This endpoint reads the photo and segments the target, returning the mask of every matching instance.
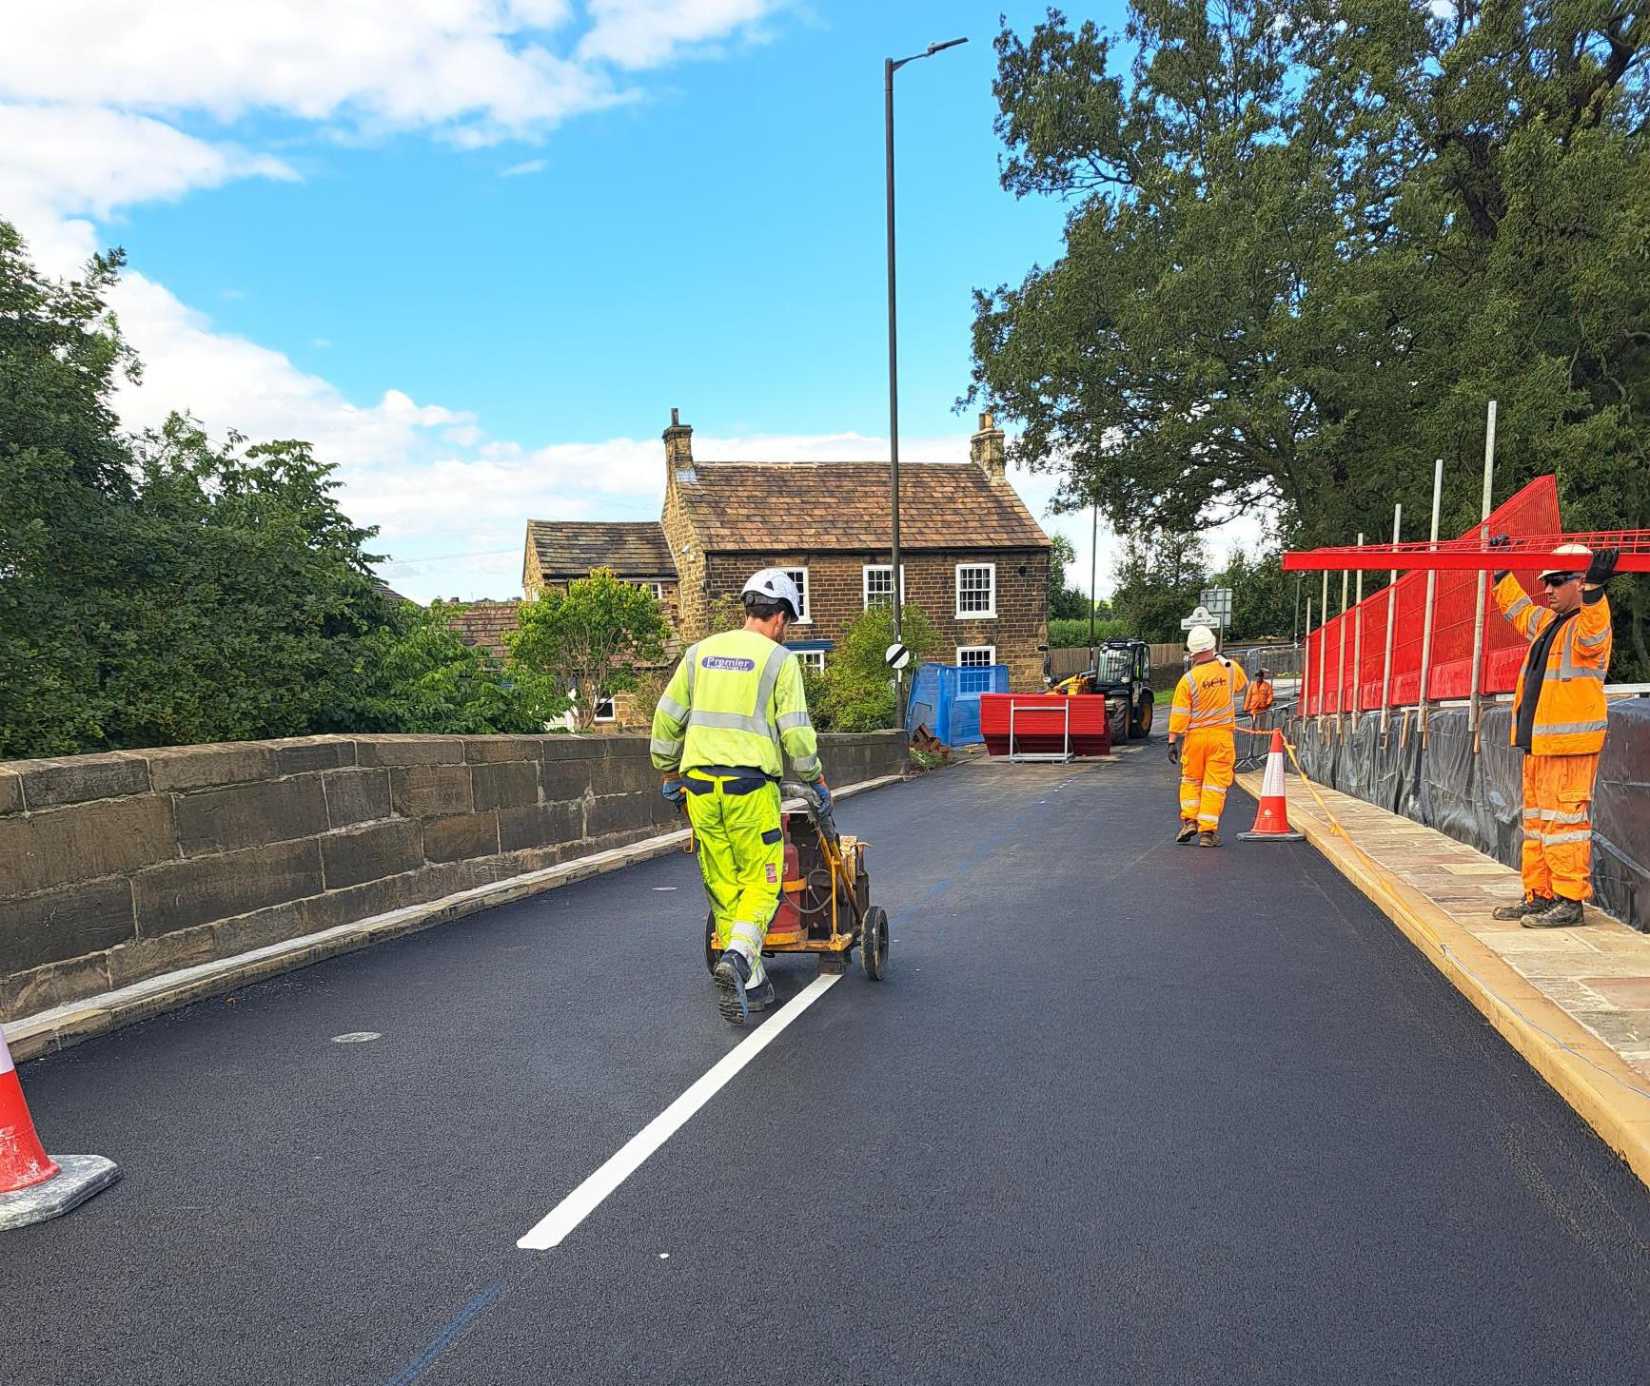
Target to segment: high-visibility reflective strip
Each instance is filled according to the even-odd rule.
[[[1524,829],[1524,838],[1527,840],[1540,841],[1543,839],[1543,835],[1539,828],[1534,828],[1527,826]]]
[[[1535,816],[1540,820],[1548,823],[1569,824],[1586,823],[1589,819],[1588,812],[1567,812],[1550,809],[1540,809],[1535,811]]]
[[[683,656],[687,689],[690,701],[693,693],[697,663],[697,654],[699,646],[696,644],[689,647]]]
[[[1531,599],[1526,595],[1522,595],[1509,606],[1506,615],[1509,620],[1516,619],[1524,610],[1532,605]]]
[[[817,778],[820,772],[820,762],[816,756],[811,756],[803,760],[796,760],[792,762],[793,766],[797,773],[805,779],[811,780]]]
[[[1532,734],[1537,737],[1564,735],[1606,730],[1608,725],[1606,720],[1584,722],[1545,724],[1537,723]]]
[[[1592,835],[1591,828],[1584,830],[1545,835],[1542,839],[1544,845],[1558,845],[1568,843],[1590,841]]]
[[[802,710],[781,715],[776,722],[777,729],[781,732],[811,725],[808,711]]]
[[[679,756],[683,745],[682,740],[668,740],[660,738],[651,738],[650,743],[650,753],[666,758]]]
[[[689,714],[688,727],[705,727],[717,729],[745,731],[772,740],[771,732],[765,719],[737,713],[708,712],[695,708]]]
[[[1594,636],[1576,636],[1577,643],[1588,649],[1596,649],[1604,644],[1610,637],[1611,632],[1607,628]]]
[[[668,696],[663,696],[658,701],[657,708],[673,720],[680,723],[685,719],[689,709]]]
[[[1557,675],[1560,682],[1576,679],[1589,679],[1603,682],[1606,678],[1606,670],[1595,667],[1571,667],[1567,672],[1562,671]]]
[[[755,710],[756,715],[767,725],[767,715],[779,674],[785,660],[794,656],[786,647],[776,645],[767,660],[759,680]]]
[[[1200,813],[1198,819],[1200,825],[1206,824],[1212,827],[1217,826],[1219,821],[1219,815]]]

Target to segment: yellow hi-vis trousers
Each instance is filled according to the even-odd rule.
[[[1217,830],[1229,787],[1233,783],[1235,761],[1234,736],[1229,726],[1189,731],[1181,741],[1179,801],[1181,820],[1196,821],[1199,831],[1212,832]]]
[[[737,775],[691,768],[685,775],[688,814],[695,834],[699,864],[715,922],[714,948],[718,953],[731,949],[743,955],[750,967],[750,986],[763,980],[762,944],[767,929],[777,909],[782,885],[784,855],[779,787],[753,770]]]
[[[1523,764],[1524,836],[1521,862],[1523,883],[1527,895],[1586,901],[1592,894],[1590,879],[1591,835],[1590,807],[1599,760],[1599,753],[1575,755],[1525,755]]]

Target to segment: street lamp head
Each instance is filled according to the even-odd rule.
[[[933,43],[928,46],[925,56],[929,56],[945,50],[968,42],[967,37],[961,37],[946,41]]]

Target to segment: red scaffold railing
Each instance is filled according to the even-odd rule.
[[[1574,557],[1554,552],[1562,545],[1581,544],[1594,551],[1607,548],[1620,550],[1617,572],[1650,572],[1650,530],[1587,531],[1513,536],[1507,546],[1489,548],[1475,525],[1473,535],[1448,541],[1327,547],[1286,553],[1281,564],[1285,571],[1400,570],[1474,571],[1513,570],[1526,571],[1574,565]]]

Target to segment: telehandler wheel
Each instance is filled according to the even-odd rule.
[[[714,945],[715,931],[715,918],[713,912],[707,912],[707,917],[704,942],[705,959],[708,970],[713,974],[718,958]]]
[[[1131,736],[1148,737],[1153,723],[1155,702],[1149,689],[1135,709],[1131,726]]]
[[[865,915],[860,946],[863,964],[869,978],[880,981],[887,973],[890,938],[886,912],[880,906],[870,906]]]

